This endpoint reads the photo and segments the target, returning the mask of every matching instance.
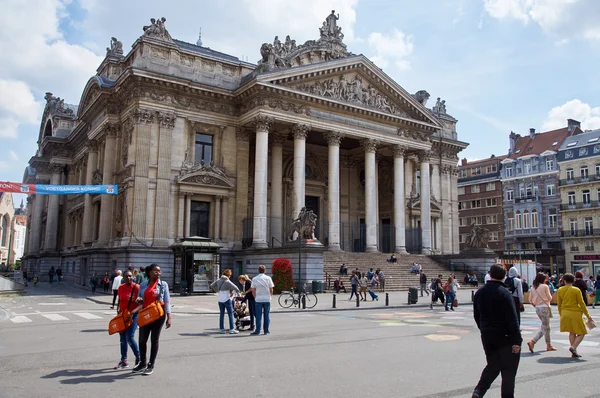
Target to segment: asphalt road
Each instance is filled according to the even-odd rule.
[[[42,286],[34,295],[22,297],[0,297],[0,306],[6,316],[0,322],[0,398],[25,397],[159,397],[219,397],[230,396],[263,397],[469,397],[484,365],[484,357],[470,305],[462,305],[454,312],[418,307],[360,310],[297,312],[279,312],[272,315],[271,336],[250,336],[245,332],[232,336],[218,334],[218,318],[215,314],[174,313],[172,328],[163,332],[154,374],[150,376],[132,375],[130,370],[112,370],[119,359],[119,336],[108,336],[105,326],[113,313],[104,303],[93,302],[79,294],[61,295]],[[584,358],[572,360],[568,351],[567,335],[558,332],[558,319],[554,317],[552,339],[559,352],[522,353],[515,396],[540,397],[599,397],[600,389],[594,382],[600,363],[600,334],[595,330],[587,336],[579,350]],[[525,339],[530,338],[539,323],[529,307],[524,315],[522,326]],[[487,396],[500,396],[497,383]],[[536,348],[544,348],[543,340]]]

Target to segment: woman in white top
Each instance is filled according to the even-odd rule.
[[[229,279],[232,274],[230,268],[223,271],[221,278],[213,282],[210,287],[214,291],[218,292],[218,299],[220,314],[219,323],[220,333],[225,335],[226,331],[224,325],[224,314],[227,310],[229,321],[229,334],[236,334],[239,332],[234,328],[233,309],[231,297],[233,291],[240,293],[239,288]]]
[[[360,294],[359,292],[362,301],[366,301],[367,295],[367,289],[369,281],[367,276],[365,275],[364,274],[360,280]],[[364,298],[363,296],[364,294]]]
[[[535,344],[543,335],[545,338],[547,351],[557,351],[551,344],[550,329],[550,319],[552,315],[550,306],[551,304],[552,297],[549,286],[547,284],[548,280],[548,276],[540,272],[537,274],[532,287],[529,293],[529,300],[531,305],[535,307],[538,316],[542,323],[540,329],[533,338],[532,340],[527,343],[530,352],[533,353]]]

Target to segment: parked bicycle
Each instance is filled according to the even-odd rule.
[[[278,299],[279,305],[284,308],[289,308],[293,306],[301,307],[302,301],[304,299],[306,304],[306,308],[313,308],[317,305],[318,300],[316,295],[312,293],[306,293],[306,285],[304,285],[304,291],[295,293],[293,287],[291,291],[283,291],[280,295]]]

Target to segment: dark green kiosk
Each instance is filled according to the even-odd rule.
[[[170,247],[174,253],[174,292],[178,292],[182,295],[186,295],[194,293],[204,293],[211,292],[210,284],[220,276],[220,245],[207,238],[196,236],[184,238]]]

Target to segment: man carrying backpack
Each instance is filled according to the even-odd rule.
[[[524,311],[523,302],[523,292],[522,281],[518,277],[518,272],[516,268],[512,267],[509,271],[508,276],[504,282],[511,294],[515,303],[515,307],[517,315],[519,326],[521,321],[520,316],[520,312]]]

